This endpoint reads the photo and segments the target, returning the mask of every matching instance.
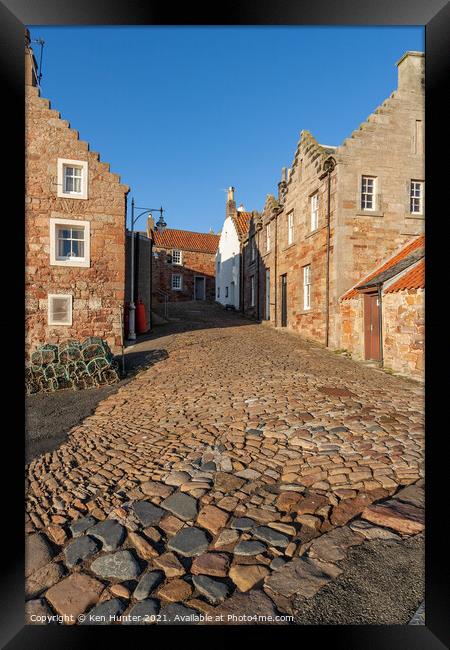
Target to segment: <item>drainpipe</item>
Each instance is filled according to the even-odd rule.
[[[277,249],[277,231],[278,215],[276,215],[274,220],[275,222],[275,235],[274,266],[275,275],[274,280],[274,293],[275,305],[274,313],[275,327],[279,326],[278,325],[277,310],[277,290],[278,286],[277,265],[277,258],[278,254]]]
[[[150,284],[149,301],[150,305],[149,312],[149,328],[151,332],[153,328],[152,303],[152,296],[153,274],[153,239],[151,236],[150,241]]]
[[[243,301],[244,293],[244,248],[242,242],[240,244],[240,282],[239,286],[240,302],[240,310],[243,315],[244,313],[244,299]]]
[[[260,248],[260,231],[258,230],[257,234],[257,238],[256,259],[256,263],[257,279],[256,283],[257,297],[257,321],[261,320],[260,319],[260,267],[260,256],[259,252]]]
[[[327,177],[327,224],[326,247],[326,294],[325,298],[326,302],[325,309],[326,318],[325,327],[325,346],[329,347],[329,330],[330,312],[329,305],[330,283],[330,224],[331,202],[331,176],[336,164],[335,159],[331,157],[324,161],[324,174],[320,176],[320,179]]]

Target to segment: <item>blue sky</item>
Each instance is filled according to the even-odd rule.
[[[320,143],[338,145],[397,87],[396,63],[406,50],[424,50],[424,31],[422,27],[144,27],[30,27],[31,37],[44,39],[42,93],[80,135],[130,188],[129,203],[134,195],[137,205],[152,208],[163,205],[168,226],[199,231],[220,230],[225,215],[225,187],[236,186],[236,200],[248,209],[262,209],[267,194],[276,191],[282,167],[291,165],[301,129],[310,130]],[[144,227],[145,218],[136,227]]]

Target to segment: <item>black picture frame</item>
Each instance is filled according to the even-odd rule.
[[[129,644],[130,631],[118,626],[99,627],[24,626],[24,574],[23,475],[21,471],[24,455],[23,378],[22,347],[24,336],[24,200],[24,25],[142,25],[421,25],[425,27],[426,49],[426,126],[427,222],[426,397],[426,626],[365,626],[215,627],[201,626],[176,628],[185,647],[208,643],[220,646],[255,642],[261,634],[267,643],[323,646],[335,649],[434,649],[450,647],[449,582],[445,549],[447,540],[443,524],[447,515],[445,502],[448,464],[442,448],[447,436],[446,401],[446,377],[437,375],[445,344],[443,311],[436,306],[442,302],[441,282],[445,276],[439,262],[445,260],[443,227],[448,220],[443,194],[448,184],[447,166],[438,153],[447,151],[449,109],[447,95],[448,90],[450,5],[444,0],[313,0],[259,0],[224,1],[213,7],[187,3],[174,10],[169,3],[139,0],[1,0],[0,5],[0,65],[3,118],[3,189],[4,251],[9,253],[7,263],[3,255],[4,287],[13,280],[13,290],[5,291],[1,321],[3,349],[3,367],[7,369],[7,381],[3,391],[3,462],[12,470],[9,479],[4,475],[2,497],[3,541],[7,543],[2,555],[3,567],[0,583],[1,597],[1,644],[8,649],[78,648],[113,642]],[[131,634],[146,634],[140,642],[161,643],[170,648],[169,638],[175,628],[153,626],[149,629],[133,628]]]

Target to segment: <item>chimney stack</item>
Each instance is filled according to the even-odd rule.
[[[234,195],[235,189],[234,187],[230,186],[227,191],[226,215],[226,217],[228,217],[236,214],[236,203],[234,199]]]
[[[154,219],[152,215],[151,214],[147,217],[147,221],[146,228],[147,236],[150,240],[153,237],[152,232],[155,228]]]
[[[31,42],[29,30],[26,27],[25,32],[25,84],[29,86],[37,86],[37,65],[32,48],[31,47]]]
[[[411,51],[407,51],[397,63],[398,73],[398,91],[409,92],[424,93],[425,58],[424,52]]]
[[[287,184],[286,166],[282,168],[281,178],[280,182],[278,184],[278,202],[283,205]]]

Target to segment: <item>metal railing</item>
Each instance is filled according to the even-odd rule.
[[[157,289],[156,292],[158,294],[164,298],[164,318],[168,320],[168,302],[169,294],[163,290]]]

